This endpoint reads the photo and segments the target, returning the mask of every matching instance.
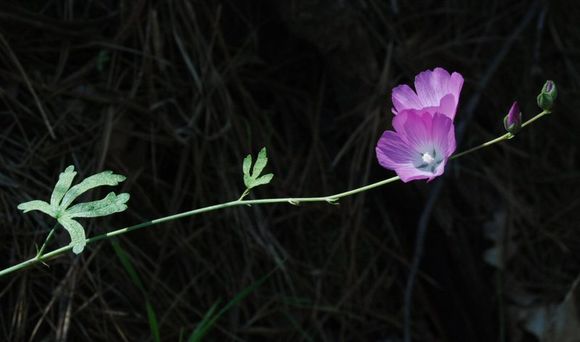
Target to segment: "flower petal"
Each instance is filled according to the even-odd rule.
[[[434,171],[427,180],[427,182],[429,182],[433,180],[435,178],[442,175],[444,172],[444,170],[446,163],[447,160],[445,159],[436,167]]]
[[[404,141],[401,138],[396,132],[390,131],[385,131],[379,140],[376,147],[376,154],[380,165],[391,170],[395,170],[400,165],[412,163],[415,152],[409,148],[408,144]]]
[[[451,76],[444,68],[435,68],[433,71],[429,70],[419,73],[415,79],[415,86],[418,98],[423,106],[418,108],[433,107],[439,107],[438,111],[453,119],[455,115],[460,93],[463,83],[463,78],[460,74],[455,72]]]
[[[381,166],[395,171],[400,178],[404,182],[420,179],[432,179],[435,175],[431,172],[417,169],[414,164],[414,160],[420,155],[410,147],[407,142],[402,140],[400,136],[396,132],[390,131],[385,131],[379,140],[376,149],[377,158]]]
[[[415,77],[415,87],[419,98],[424,106],[438,106],[442,97],[448,94],[448,89],[447,85],[450,75],[447,71],[441,68],[435,68],[433,71],[427,70],[420,73]]]
[[[404,183],[414,180],[423,179],[430,181],[443,174],[446,163],[456,148],[455,133],[453,122],[448,116],[442,113],[437,113],[432,114],[427,111],[413,110],[402,110],[393,119],[393,126],[396,131],[385,131],[379,140],[376,149],[377,157],[381,166],[395,171]],[[432,153],[438,163],[433,170],[420,165],[425,162],[422,158],[423,153]]]
[[[420,100],[415,92],[407,85],[399,85],[392,90],[392,102],[394,107],[393,112],[395,114],[406,109],[421,109],[423,106]]]
[[[435,113],[432,120],[431,135],[433,146],[435,150],[444,155],[444,160],[446,160],[452,155],[456,148],[455,134],[455,130],[453,122],[449,117],[441,113]]]
[[[398,165],[395,171],[402,181],[406,183],[413,180],[426,179],[429,181],[441,174],[442,174],[442,170],[439,174],[437,174],[439,167],[436,169],[436,173],[434,173],[417,169],[413,164],[402,164]]]
[[[430,149],[432,139],[431,137],[432,133],[431,124],[432,118],[430,112],[410,109],[399,112],[399,114],[393,118],[393,126],[398,133],[401,139],[407,143],[411,149],[415,151],[419,154],[425,152]]]

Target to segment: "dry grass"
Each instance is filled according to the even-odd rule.
[[[32,256],[51,226],[45,216],[17,213],[16,205],[25,200],[48,197],[59,171],[73,162],[83,177],[106,168],[129,176],[123,187],[132,194],[128,212],[87,223],[91,235],[160,216],[237,198],[242,191],[241,164],[243,156],[267,145],[276,181],[253,194],[257,197],[328,194],[391,176],[375,162],[374,146],[382,130],[389,128],[389,90],[398,83],[410,81],[416,72],[439,65],[462,72],[466,79],[464,99],[479,90],[483,94],[461,146],[467,148],[500,133],[503,114],[516,97],[527,117],[536,112],[535,95],[546,78],[555,79],[561,91],[556,114],[527,130],[510,142],[454,162],[430,223],[425,256],[415,293],[414,330],[417,341],[497,341],[502,313],[498,295],[521,287],[545,301],[560,300],[580,271],[578,116],[579,89],[577,13],[565,3],[552,2],[542,23],[537,17],[518,39],[484,89],[478,89],[483,73],[528,6],[523,2],[435,1],[412,5],[397,1],[366,0],[347,5],[332,1],[293,1],[281,6],[268,1],[103,1],[5,1],[0,4],[0,230],[0,264],[2,268]],[[162,341],[188,336],[214,302],[226,301],[279,265],[280,269],[240,305],[229,311],[211,332],[210,340],[351,341],[396,341],[402,330],[402,297],[411,257],[416,226],[432,184],[396,184],[341,201],[340,206],[316,205],[236,208],[178,221],[125,236],[119,240],[137,269],[159,320]],[[17,341],[56,340],[152,341],[142,294],[130,280],[109,242],[99,242],[79,257],[65,255],[44,266],[20,272],[0,280],[0,340]],[[514,233],[517,248],[504,273],[509,280],[497,287],[495,269],[485,265],[481,254],[491,245],[483,238],[483,227],[499,213],[508,218],[502,223]],[[69,243],[67,235],[60,233],[53,246]]]

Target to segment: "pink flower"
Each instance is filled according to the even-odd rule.
[[[459,97],[464,80],[462,76],[458,73],[454,71],[450,76],[449,72],[441,68],[435,68],[433,71],[429,70],[419,73],[415,78],[415,84],[416,92],[406,85],[400,85],[392,90],[393,113],[397,114],[407,109],[413,109],[426,111],[432,114],[438,112],[448,116],[452,121],[456,113]]]
[[[457,109],[460,94],[463,83],[463,78],[460,74],[455,72],[451,74],[442,68],[436,68],[419,73],[415,78],[415,84],[416,92],[406,85],[401,85],[393,89],[392,96],[394,117],[393,122],[394,131],[385,131],[377,143],[376,152],[379,163],[384,167],[395,171],[403,182],[421,179],[431,180],[443,174],[446,163],[456,149],[455,131],[453,122]]]
[[[377,158],[381,166],[395,171],[403,182],[421,179],[426,179],[430,181],[444,172],[445,164],[456,148],[455,135],[453,122],[447,115],[437,112],[433,114],[427,111],[409,109],[400,111],[393,119],[393,126],[396,131],[385,131],[381,137],[376,147]]]

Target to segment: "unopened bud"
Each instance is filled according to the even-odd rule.
[[[552,108],[553,104],[557,97],[557,88],[554,82],[548,79],[544,85],[540,93],[537,97],[537,103],[540,108],[544,110],[549,110]]]
[[[508,113],[504,118],[504,126],[507,131],[515,135],[521,128],[522,118],[522,114],[520,111],[517,101],[514,101]]]

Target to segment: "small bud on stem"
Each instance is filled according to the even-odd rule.
[[[518,133],[521,128],[522,118],[522,114],[520,111],[517,101],[514,101],[508,113],[504,118],[504,126],[506,130],[510,133],[514,134]]]
[[[540,93],[537,97],[537,103],[540,108],[547,111],[551,110],[553,104],[557,97],[557,88],[554,82],[548,79],[544,85]]]

